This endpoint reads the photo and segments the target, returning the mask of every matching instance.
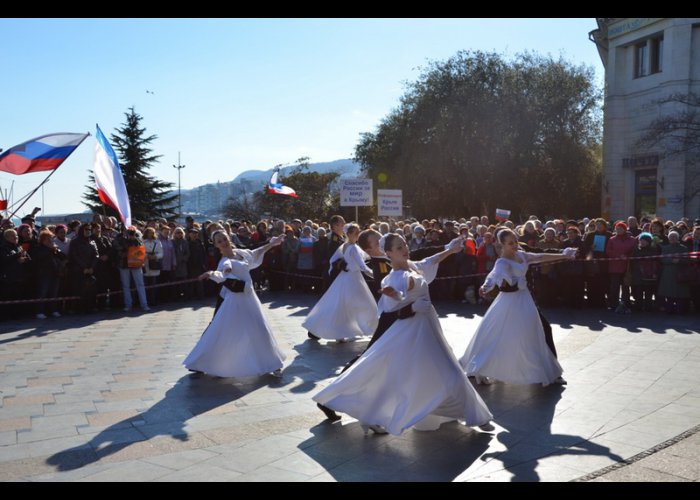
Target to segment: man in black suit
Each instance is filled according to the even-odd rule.
[[[344,227],[346,223],[343,217],[339,215],[335,215],[330,218],[331,234],[328,244],[328,254],[330,260],[338,248],[345,243]],[[337,276],[340,271],[340,265],[331,271],[327,269],[323,272],[326,276],[327,284],[326,289],[330,286]]]
[[[345,221],[343,217],[339,215],[335,215],[330,218],[331,231],[331,235],[328,241],[328,247],[327,255],[330,260],[336,251],[345,241],[345,235],[344,231]],[[324,282],[324,292],[329,288],[342,269],[345,259],[338,259],[334,264],[333,269],[329,271],[327,266],[321,270]],[[307,332],[309,338],[313,340],[319,340],[319,337],[310,332]]]
[[[539,305],[535,304],[541,321],[543,326],[546,343],[555,358],[557,358],[557,354],[553,339],[553,331],[550,323],[540,310]],[[536,247],[531,247],[524,243],[520,242],[520,248],[524,251],[534,253],[562,253],[562,251],[558,249],[548,249],[544,250]],[[532,289],[533,283],[533,278],[531,269],[529,268],[526,276],[529,288],[534,300],[535,296]]]

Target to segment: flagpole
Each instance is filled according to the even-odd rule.
[[[36,192],[40,188],[41,188],[58,169],[58,168],[53,169],[45,179],[32,191],[26,196],[24,200],[16,210],[11,214],[10,219],[16,215],[19,210]],[[70,155],[82,144],[87,137],[91,135],[88,131],[86,136],[80,141],[70,153],[61,163],[61,164],[65,162]]]

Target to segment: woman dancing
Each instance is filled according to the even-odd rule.
[[[280,351],[262,311],[261,304],[254,290],[250,272],[261,264],[266,251],[282,243],[284,236],[273,237],[270,242],[253,251],[234,248],[226,232],[217,229],[212,236],[213,243],[222,255],[216,271],[207,271],[201,275],[200,279],[208,278],[223,285],[220,292],[224,300],[211,322],[198,342],[183,363],[188,370],[221,377],[244,377],[270,373],[281,378],[282,362],[285,358],[284,354]]]
[[[378,313],[376,302],[362,275],[363,272],[373,278],[373,273],[365,262],[371,258],[357,244],[360,231],[358,224],[350,223],[345,226],[347,241],[338,248],[330,260],[331,270],[335,265],[341,269],[339,275],[309,313],[302,326],[309,331],[309,337],[317,339],[321,338],[341,341],[359,336],[371,336],[377,327]]]
[[[491,379],[517,384],[540,383],[545,386],[552,383],[566,383],[561,376],[563,371],[555,356],[547,346],[542,322],[536,306],[527,287],[526,276],[529,264],[575,258],[576,248],[566,248],[563,254],[530,253],[519,250],[518,239],[514,232],[509,229],[502,229],[496,235],[501,247],[501,255],[479,291],[482,298],[498,285],[501,292],[487,311],[460,361],[469,376],[476,376],[477,383],[489,383]]]

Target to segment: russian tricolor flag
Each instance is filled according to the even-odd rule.
[[[497,208],[496,211],[496,217],[495,215],[496,220],[500,220],[503,221],[508,220],[511,214],[511,210],[501,209]]]
[[[97,125],[94,168],[94,176],[99,196],[102,202],[113,208],[118,212],[125,228],[131,226],[131,215],[129,199],[121,169],[120,169],[117,157],[113,149]]]
[[[275,170],[269,182],[268,187],[268,193],[275,194],[285,195],[294,197],[298,197],[295,191],[291,188],[283,185],[278,182],[278,175],[279,171]]]
[[[13,147],[0,155],[0,170],[13,174],[18,175],[34,172],[55,170],[81,143],[89,134],[65,133],[55,133],[41,136]]]

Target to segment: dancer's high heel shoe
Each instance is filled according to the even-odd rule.
[[[375,425],[361,424],[361,427],[366,437],[369,433],[370,428],[374,433],[379,434],[386,434],[388,433],[386,429],[379,425]]]
[[[332,422],[336,421],[341,420],[341,416],[339,415],[333,410],[319,403],[317,403],[317,407],[325,414],[326,418]]]

